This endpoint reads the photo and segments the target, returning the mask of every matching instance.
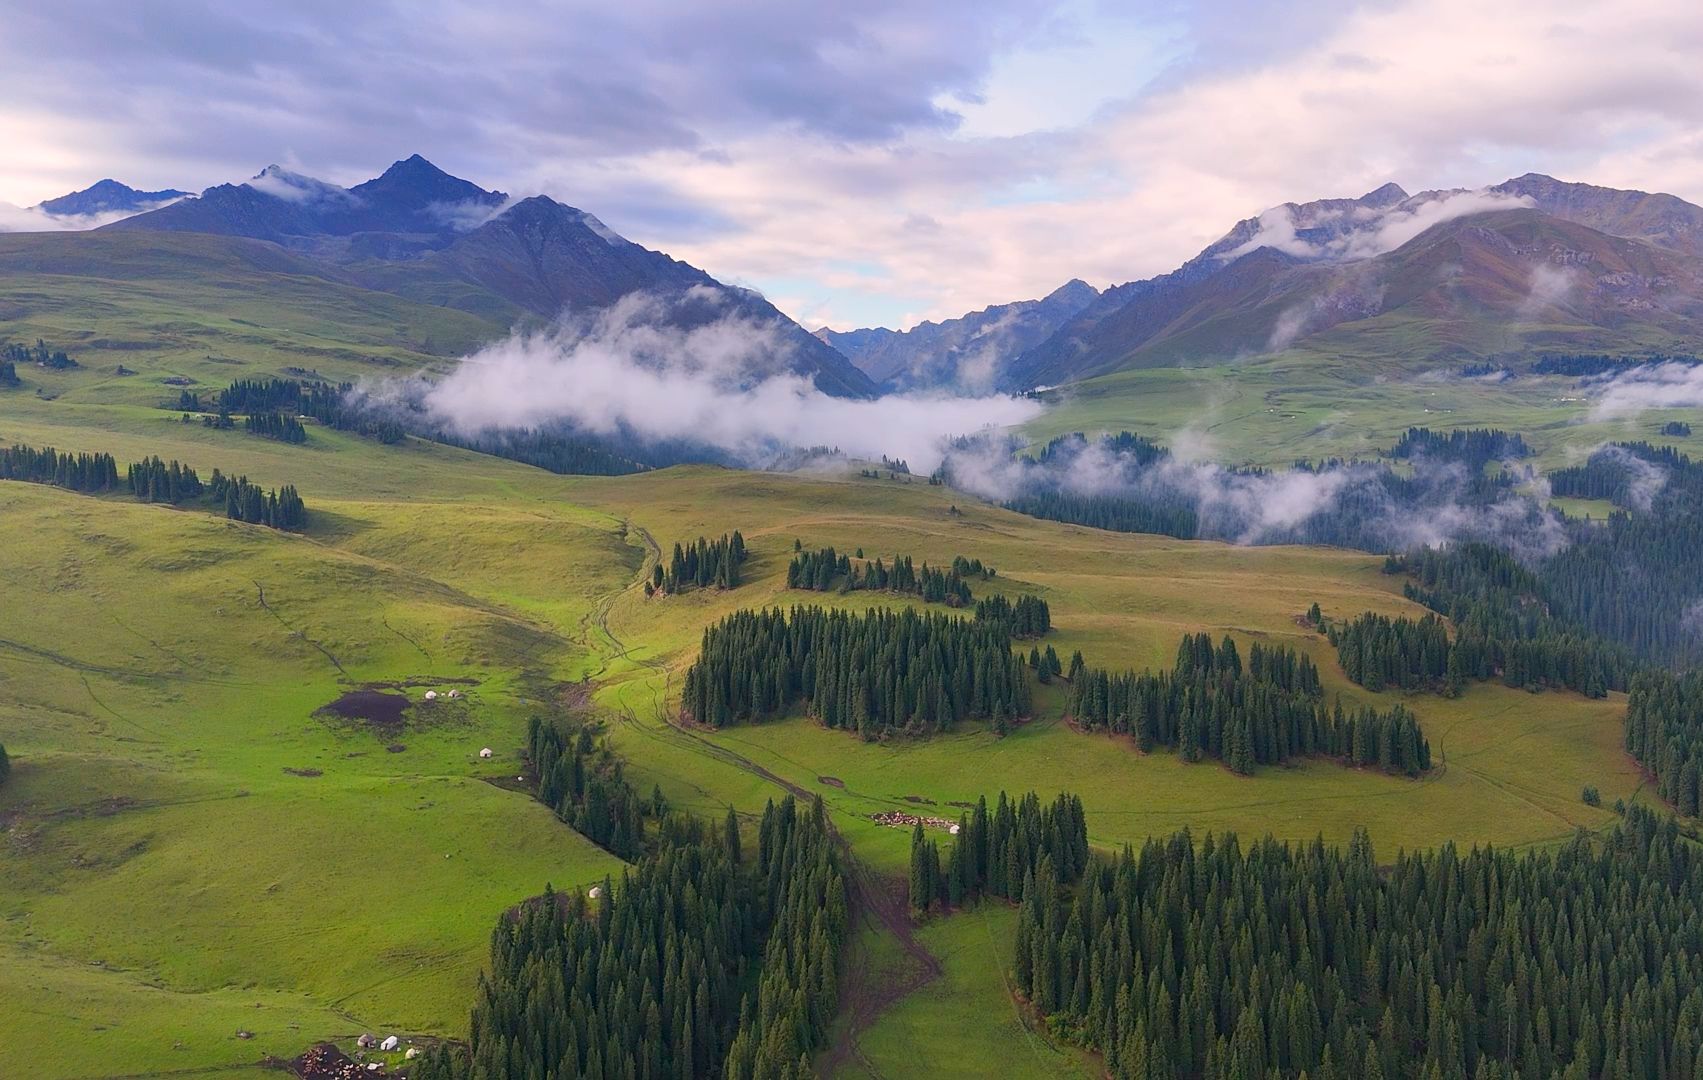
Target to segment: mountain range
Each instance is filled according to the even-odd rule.
[[[883,392],[941,388],[971,392],[1054,386],[1132,368],[1215,364],[1296,350],[1318,355],[1368,357],[1390,365],[1433,365],[1539,352],[1703,352],[1703,209],[1671,195],[1567,183],[1533,172],[1487,188],[1408,192],[1392,182],[1358,197],[1283,204],[1241,221],[1175,270],[1104,289],[1074,279],[1046,295],[911,328],[805,331],[756,293],[723,285],[702,270],[625,239],[589,213],[541,195],[519,200],[450,175],[416,154],[364,183],[346,189],[272,165],[244,183],[218,185],[191,197],[173,190],[141,192],[111,180],[40,205],[43,212],[68,215],[140,211],[97,231],[108,236],[185,233],[270,245],[299,269],[339,283],[469,313],[498,328],[541,324],[567,311],[598,311],[640,291],[674,299],[666,319],[687,327],[732,313],[774,328],[787,346],[784,364],[830,394],[863,397]],[[75,245],[90,233],[68,233],[51,244]],[[39,244],[28,248],[34,260],[53,254]],[[266,257],[244,248],[249,265]]]
[[[337,282],[468,312],[502,328],[542,324],[568,311],[593,313],[639,291],[658,298],[661,318],[684,329],[731,316],[773,329],[784,348],[776,361],[833,396],[867,397],[877,393],[874,383],[841,354],[793,322],[756,293],[722,284],[700,269],[624,239],[590,214],[541,195],[519,200],[452,176],[417,154],[394,164],[373,180],[345,188],[271,165],[243,184],[223,184],[125,218],[88,233],[64,233],[56,243],[75,248],[83,238],[166,233],[196,234],[275,245],[293,256],[292,265]],[[116,188],[136,196],[152,195],[105,182],[54,202],[74,209],[111,196]],[[244,248],[243,259],[252,264],[253,252]],[[776,372],[747,372],[753,379]],[[36,246],[32,258],[46,257]]]
[[[938,323],[926,321],[907,331],[876,328],[839,332],[823,327],[814,333],[844,354],[882,388],[895,391],[941,387],[969,392],[986,391],[1003,383],[1005,362],[1048,339],[1064,323],[1100,297],[1099,290],[1076,278],[1040,299],[997,305]]]
[[[1055,385],[1131,368],[1217,363],[1300,348],[1319,353],[1377,355],[1392,362],[1436,363],[1544,351],[1703,351],[1703,209],[1672,196],[1568,183],[1529,173],[1486,189],[1409,193],[1391,183],[1357,198],[1285,204],[1243,221],[1174,272],[1110,287],[1041,342],[1007,361],[1004,385],[1012,390]]]

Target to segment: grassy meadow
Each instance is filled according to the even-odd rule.
[[[1522,376],[1500,382],[1457,377],[1458,363],[1394,366],[1370,358],[1296,351],[1244,363],[1206,368],[1166,368],[1131,370],[1088,380],[1046,393],[1049,409],[1024,430],[1040,442],[1060,434],[1134,431],[1227,462],[1283,467],[1299,459],[1368,456],[1393,444],[1412,425],[1444,430],[1494,427],[1521,433],[1536,452],[1536,464],[1544,470],[1572,464],[1603,442],[1637,440],[1675,446],[1696,458],[1703,450],[1703,432],[1685,437],[1662,436],[1659,428],[1670,419],[1690,419],[1694,410],[1654,410],[1637,417],[1592,417],[1590,400],[1575,378]]]
[[[1344,681],[1324,640],[1295,621],[1316,600],[1329,615],[1413,611],[1375,557],[1328,549],[1256,548],[1111,533],[1024,518],[925,482],[683,468],[624,478],[571,478],[415,440],[391,448],[314,426],[299,447],[177,422],[174,378],[205,390],[298,367],[342,379],[430,366],[498,330],[469,314],[393,298],[361,309],[335,282],[301,276],[291,296],[245,297],[261,271],[233,264],[186,295],[117,261],[104,282],[47,266],[8,293],[3,337],[64,343],[86,366],[63,374],[24,370],[25,387],[0,393],[0,441],[173,459],[301,489],[312,522],[294,537],[212,515],[0,482],[0,735],[15,768],[0,796],[0,1055],[0,1074],[48,1078],[248,1074],[264,1060],[371,1030],[423,1038],[461,1035],[493,920],[549,882],[571,888],[621,869],[514,785],[527,717],[590,694],[641,791],[656,783],[677,807],[755,817],[784,783],[821,794],[858,859],[880,880],[903,874],[909,834],[873,825],[871,813],[1029,790],[1082,794],[1093,843],[1108,850],[1183,827],[1339,840],[1365,825],[1381,853],[1444,842],[1545,845],[1614,818],[1579,801],[1586,783],[1613,799],[1640,796],[1641,777],[1620,748],[1623,702],[1477,685],[1459,700],[1413,696],[1440,768],[1416,782],[1314,762],[1244,777],[1069,729],[1057,688],[1039,691],[1035,718],[1001,741],[976,725],[932,741],[867,744],[798,716],[709,734],[674,725],[680,682],[706,626],[738,608],[807,602],[858,608],[899,598],[790,592],[783,585],[794,542],[941,564],[962,553],[999,569],[977,592],[1040,593],[1052,607],[1054,648],[1101,666],[1168,667],[1180,636],[1199,630],[1306,649],[1345,701],[1373,697]],[[1128,373],[1082,385],[1033,426],[1037,436],[1078,429],[1200,430],[1226,457],[1275,463],[1385,445],[1408,424],[1515,427],[1554,460],[1603,436],[1527,380],[1499,387],[1386,383],[1287,360],[1228,369]],[[843,1075],[1080,1075],[1094,1070],[1026,1025],[1004,988],[1012,911],[992,906],[918,929],[942,974],[859,1029]],[[659,550],[736,528],[752,549],[741,588],[646,599],[639,583]],[[348,690],[388,684],[411,700],[402,724],[382,728],[318,713]],[[873,970],[905,962],[877,924],[860,930],[857,962]],[[424,690],[454,686],[466,697],[426,705]]]

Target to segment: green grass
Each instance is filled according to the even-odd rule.
[[[1051,1078],[1099,1076],[1081,1053],[1052,1041],[1032,1019],[1025,1017],[1009,990],[1016,908],[990,901],[950,917],[935,919],[917,933],[918,940],[944,963],[943,976],[901,1000],[860,1039],[859,1046],[868,1064],[856,1061],[838,1074],[844,1077],[887,1076]]]
[[[34,1008],[0,1010],[0,1037],[10,1065],[40,1076],[234,1065],[365,1029],[454,1034],[462,1029],[494,915],[552,882],[565,886],[591,882],[620,866],[527,797],[487,783],[516,767],[525,715],[579,651],[548,624],[390,563],[205,515],[10,483],[0,486],[0,574],[9,608],[35,617],[8,621],[0,649],[0,736],[17,764],[0,798],[0,941],[9,985],[27,991]],[[418,707],[405,730],[386,735],[313,717],[350,682],[475,678],[465,703]],[[608,550],[597,531],[558,521],[560,570],[596,577]],[[499,751],[490,763],[476,757],[485,744]],[[260,1037],[235,1040],[239,1025]],[[275,614],[259,607],[260,586]]]
[[[180,388],[164,379],[190,380],[191,388],[220,389],[236,378],[270,377],[292,367],[312,370],[331,380],[406,374],[424,367],[433,367],[504,334],[510,322],[360,288],[319,264],[300,260],[267,243],[192,234],[97,232],[68,237],[63,234],[12,234],[0,236],[0,315],[6,340],[33,342],[38,337],[67,350],[82,367],[58,373],[30,366],[19,371],[24,387],[0,392],[0,398],[43,395],[68,401],[151,405],[177,398]],[[116,376],[120,364],[136,374]]]
[[[1382,852],[1446,841],[1546,844],[1613,818],[1578,801],[1585,783],[1612,800],[1639,792],[1640,777],[1619,747],[1622,703],[1477,686],[1461,699],[1412,698],[1443,768],[1416,783],[1315,762],[1245,778],[1068,729],[1056,689],[1040,693],[1040,718],[1001,741],[975,726],[929,742],[867,745],[799,718],[703,735],[668,723],[703,627],[742,607],[803,602],[859,608],[896,599],[789,592],[783,582],[794,541],[943,563],[962,553],[999,568],[977,591],[1040,592],[1055,613],[1054,648],[1114,667],[1168,666],[1180,635],[1200,629],[1307,649],[1346,699],[1370,697],[1341,679],[1328,647],[1294,621],[1315,600],[1330,614],[1413,611],[1371,556],[1323,549],[1237,547],[1117,534],[1027,519],[927,484],[690,468],[616,479],[566,478],[416,440],[390,448],[313,426],[301,447],[177,423],[159,378],[180,371],[209,387],[298,365],[343,375],[437,362],[438,343],[480,331],[457,311],[339,308],[335,282],[300,281],[300,293],[255,302],[197,283],[198,313],[160,283],[127,283],[118,269],[105,285],[85,278],[35,282],[10,336],[44,336],[98,362],[0,395],[0,440],[175,459],[300,487],[314,521],[302,538],[229,523],[207,514],[0,483],[0,581],[8,617],[0,626],[0,736],[17,765],[0,801],[0,998],[29,1005],[0,1012],[7,1066],[41,1078],[238,1067],[366,1030],[459,1034],[494,918],[545,884],[580,885],[619,867],[524,796],[485,781],[512,774],[526,717],[589,676],[635,782],[694,812],[755,814],[780,791],[757,768],[823,794],[858,857],[885,875],[904,867],[908,835],[870,823],[873,810],[1033,789],[1082,793],[1094,842],[1105,849],[1184,827],[1337,839],[1366,824]],[[1432,414],[1526,430],[1553,463],[1590,432],[1557,403],[1498,389],[1415,410],[1418,392],[1302,365],[1119,375],[1080,387],[1036,432],[1125,427],[1167,433],[1211,405],[1204,427],[1230,458],[1276,461],[1381,445]],[[880,1074],[1070,1074],[1078,1059],[1026,1035],[1000,980],[1010,912],[995,907],[923,928],[946,973],[863,1032],[859,1046]],[[477,679],[468,701],[392,738],[316,720],[314,710],[354,682]],[[742,588],[647,600],[637,584],[652,548],[741,528],[753,553]],[[878,966],[893,950],[867,932],[859,954]],[[110,359],[145,373],[121,378],[102,370]]]
[[[1703,451],[1703,436],[1667,437],[1658,430],[1668,419],[1696,420],[1696,410],[1658,410],[1633,418],[1594,420],[1575,378],[1524,376],[1500,383],[1435,377],[1456,370],[1458,364],[1393,365],[1378,357],[1296,352],[1249,363],[1206,368],[1170,368],[1127,371],[1071,384],[1047,395],[1054,406],[1025,429],[1037,441],[1066,433],[1132,430],[1173,443],[1181,434],[1219,460],[1282,467],[1299,460],[1370,455],[1393,444],[1410,425],[1442,430],[1493,427],[1521,433],[1538,453],[1537,463],[1546,470],[1574,463],[1591,448],[1605,441],[1643,440],[1677,447],[1695,457]]]
[[[1385,851],[1443,841],[1543,844],[1611,818],[1577,801],[1587,782],[1611,802],[1640,783],[1618,746],[1620,704],[1478,686],[1461,700],[1413,699],[1445,767],[1418,784],[1315,762],[1245,778],[1067,729],[1058,691],[1041,692],[1041,718],[1002,741],[974,727],[929,742],[873,746],[797,719],[697,736],[666,723],[703,626],[740,607],[805,602],[864,607],[871,597],[794,593],[783,587],[794,540],[944,562],[961,552],[999,567],[985,590],[1040,591],[1055,611],[1055,647],[1110,665],[1167,665],[1181,633],[1203,628],[1308,649],[1335,689],[1354,699],[1322,641],[1294,621],[1315,599],[1330,613],[1411,610],[1372,557],[1324,549],[1251,548],[1108,533],[1022,518],[925,484],[684,469],[621,479],[564,478],[436,446],[384,447],[317,430],[300,448],[160,421],[145,410],[102,407],[103,429],[81,423],[95,407],[33,402],[0,418],[4,435],[138,454],[145,449],[300,484],[316,519],[304,538],[228,523],[211,515],[15,484],[0,485],[7,600],[39,615],[0,634],[0,736],[18,765],[1,797],[0,934],[10,981],[44,1004],[0,1033],[43,1076],[239,1064],[368,1028],[450,1036],[461,1030],[490,924],[500,910],[543,887],[595,881],[614,864],[525,797],[483,782],[513,767],[526,714],[566,684],[593,675],[635,780],[693,811],[755,813],[780,791],[746,762],[823,794],[858,855],[883,874],[903,867],[909,838],[867,818],[912,794],[944,804],[1005,790],[1076,790],[1086,798],[1093,841],[1106,849],[1183,826],[1338,839],[1366,824]],[[460,715],[400,734],[401,754],[369,732],[329,726],[311,714],[349,682],[477,678]],[[742,588],[647,600],[637,585],[650,546],[742,528],[753,553]],[[974,984],[971,1002],[999,996],[985,958],[948,958],[945,985]],[[63,1040],[81,1040],[77,1066],[49,1065]],[[168,1009],[178,1018],[168,1032],[150,1018]],[[473,757],[482,744],[499,750],[492,764]],[[257,581],[277,615],[259,608]]]

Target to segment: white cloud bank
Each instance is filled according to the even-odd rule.
[[[1458,462],[1411,457],[1412,480],[1397,481],[1383,463],[1337,463],[1315,470],[1248,471],[1226,468],[1210,460],[1211,445],[1186,429],[1175,437],[1179,452],[1150,459],[1102,440],[1069,439],[1038,462],[1013,457],[1000,440],[979,440],[950,452],[947,467],[953,484],[995,502],[1054,492],[1119,498],[1164,514],[1182,509],[1194,515],[1199,537],[1250,545],[1277,543],[1346,543],[1395,552],[1471,540],[1493,541],[1523,557],[1544,557],[1563,549],[1568,542],[1564,524],[1548,510],[1548,486],[1533,476],[1526,492],[1507,490],[1489,502],[1473,494],[1469,471]]]
[[[1635,417],[1650,409],[1703,408],[1703,366],[1677,362],[1637,366],[1629,371],[1587,383],[1588,390],[1596,397],[1588,415],[1593,421]]]
[[[1442,192],[1427,198],[1416,196],[1387,209],[1361,208],[1352,215],[1333,213],[1305,222],[1296,222],[1294,206],[1287,204],[1271,208],[1259,215],[1255,233],[1248,240],[1219,256],[1226,263],[1265,246],[1298,258],[1310,260],[1348,260],[1368,258],[1397,249],[1433,226],[1461,217],[1498,210],[1532,207],[1531,199],[1484,190]],[[1301,230],[1324,229],[1329,235],[1315,239],[1299,235]]]
[[[171,204],[175,199],[146,205],[133,210],[117,210],[85,215],[58,215],[49,213],[35,206],[21,207],[0,201],[0,232],[48,232],[88,230]]]
[[[754,460],[789,447],[831,446],[857,458],[903,458],[917,471],[930,471],[940,462],[942,441],[951,436],[1019,424],[1038,415],[1042,407],[1032,400],[1001,396],[960,397],[918,394],[859,401],[826,395],[788,367],[792,349],[773,325],[725,311],[695,325],[680,325],[697,312],[720,305],[710,290],[696,290],[680,303],[636,294],[587,319],[566,321],[548,332],[516,335],[465,357],[448,376],[432,384],[393,385],[368,391],[373,397],[404,396],[421,406],[431,419],[463,435],[564,424],[587,434],[633,436],[645,441],[691,441]]]

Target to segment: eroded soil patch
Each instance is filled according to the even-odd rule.
[[[316,714],[365,723],[379,729],[395,729],[403,726],[412,703],[406,695],[373,688],[362,688],[346,692],[335,700],[321,707]]]

